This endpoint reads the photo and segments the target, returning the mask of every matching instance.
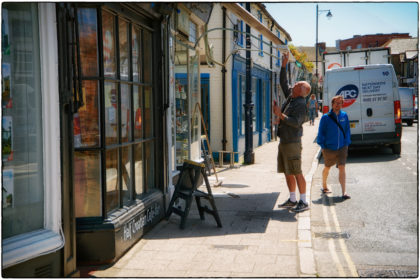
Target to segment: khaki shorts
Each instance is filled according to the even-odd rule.
[[[338,150],[322,149],[322,154],[324,159],[324,163],[326,167],[330,167],[335,164],[338,166],[339,165],[345,165],[346,163],[347,156],[348,152],[348,146],[344,146],[344,147]]]
[[[277,168],[277,173],[284,173],[287,175],[297,175],[302,173],[301,166],[301,161],[302,143],[294,143],[282,144],[280,143],[278,147]]]

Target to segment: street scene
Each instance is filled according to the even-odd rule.
[[[2,278],[126,278],[354,278],[418,278],[418,2],[90,2],[82,2],[3,2],[2,7],[2,259]]]

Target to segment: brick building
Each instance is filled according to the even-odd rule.
[[[352,49],[368,48],[375,47],[379,47],[381,46],[390,40],[396,38],[412,38],[408,33],[395,33],[387,34],[377,33],[379,34],[358,35],[354,35],[353,38],[341,40],[337,40],[336,46],[341,50]]]

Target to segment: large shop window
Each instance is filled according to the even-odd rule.
[[[182,166],[185,159],[199,160],[200,156],[201,116],[196,106],[201,100],[199,72],[199,59],[198,52],[185,45],[181,42],[177,41],[175,45],[175,111],[172,120],[173,143],[175,143],[175,148],[173,152],[175,155],[175,167]]]
[[[43,160],[42,96],[40,80],[40,53],[38,38],[38,22],[36,10],[29,5],[8,5],[2,9],[3,20],[7,22],[6,29],[2,34],[2,160],[3,167],[2,196],[3,221],[2,236],[4,238],[43,228],[44,205]]]
[[[75,167],[76,217],[90,217],[99,216],[106,217],[110,212],[132,204],[155,188],[155,149],[154,112],[155,104],[152,83],[152,60],[153,56],[152,39],[152,31],[120,15],[104,9],[88,8],[77,9],[79,51],[78,56],[79,67],[77,80],[81,87],[77,88],[83,97],[83,104],[74,118]]]
[[[49,61],[57,61],[57,53],[54,5],[29,3],[3,3],[2,8],[2,35],[1,39],[2,57],[2,190],[2,264],[4,268],[31,258],[56,250],[64,244],[60,234],[61,205],[60,190],[60,165],[58,95],[58,80],[54,79],[58,70],[57,65]]]

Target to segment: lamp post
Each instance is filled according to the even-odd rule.
[[[315,89],[316,91],[316,95],[317,99],[319,99],[318,88],[318,83],[319,79],[318,74],[318,15],[322,13],[323,12],[328,12],[326,16],[329,20],[332,16],[332,14],[330,10],[319,10],[318,7],[318,3],[316,6],[316,54],[315,52],[316,60],[316,76],[316,85]]]

